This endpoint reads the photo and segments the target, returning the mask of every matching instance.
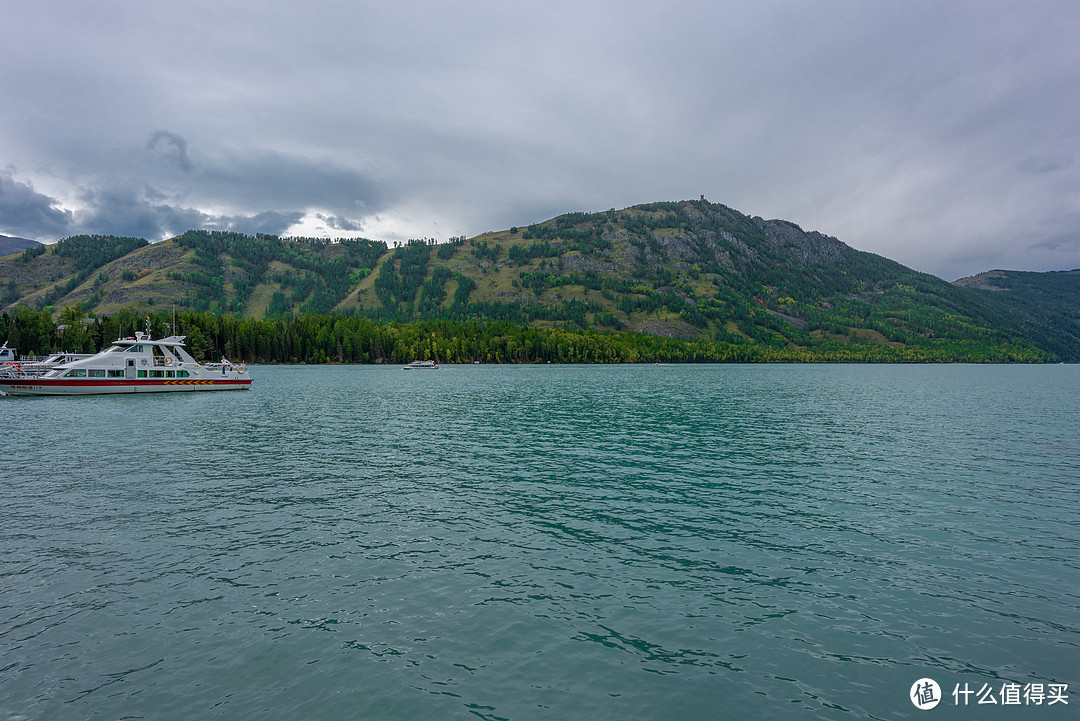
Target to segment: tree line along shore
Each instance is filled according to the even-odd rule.
[[[892,345],[862,341],[858,336],[837,340],[825,340],[811,347],[754,342],[736,343],[701,340],[682,340],[638,333],[589,330],[570,326],[537,327],[502,321],[425,320],[412,322],[385,321],[353,315],[311,314],[269,319],[247,319],[228,314],[161,311],[149,314],[126,310],[107,316],[86,316],[79,307],[63,309],[58,315],[21,307],[0,315],[0,339],[24,354],[43,354],[56,351],[97,352],[117,338],[150,328],[152,336],[184,335],[195,358],[210,360],[222,357],[253,363],[291,363],[396,364],[419,360],[436,360],[442,363],[749,363],[782,362],[911,363],[1039,363],[1056,361],[1056,357],[1024,341],[1002,342],[968,339],[927,338],[916,344]]]

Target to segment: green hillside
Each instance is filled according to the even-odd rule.
[[[1001,325],[1024,336],[1063,359],[1074,361],[1080,360],[1080,270],[1040,273],[1034,272],[995,270],[959,280],[954,284],[970,290],[985,302],[1002,310]]]
[[[196,230],[160,243],[112,237],[74,238],[0,259],[0,307],[20,306],[56,312],[66,307],[96,316],[170,309],[285,321],[304,314],[335,314],[386,323],[506,321],[519,326],[604,333],[624,331],[697,343],[768,350],[776,360],[1048,360],[1050,328],[1016,323],[995,294],[951,284],[787,222],[747,216],[725,206],[700,200],[649,204],[595,213],[569,213],[545,222],[437,245],[417,240],[395,248],[370,240],[288,239]],[[1073,358],[1066,346],[1054,346],[1062,357]]]
[[[323,239],[281,239],[274,236],[249,236],[237,233],[190,231],[180,236],[150,245],[145,240],[104,236],[77,236],[0,259],[0,307],[19,305],[41,309],[80,305],[87,313],[110,314],[122,309],[147,310],[162,306],[235,313],[256,317],[291,312],[329,312],[387,250],[386,243],[367,241],[330,241]]]

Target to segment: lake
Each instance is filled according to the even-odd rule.
[[[936,718],[1074,718],[1080,689],[1080,366],[842,365],[484,366],[415,371],[373,366],[253,366],[251,391],[72,398],[0,398],[5,429],[0,462],[0,719],[488,719],[923,718],[912,684],[928,678],[938,683]]]

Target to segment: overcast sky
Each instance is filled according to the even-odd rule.
[[[786,219],[949,280],[991,269],[1050,270],[1080,268],[1080,3],[1075,0],[973,1],[872,0],[595,2],[223,1],[51,1],[3,3],[0,20],[0,233],[47,241],[85,232],[163,239],[192,228],[397,240],[467,235],[537,222],[571,210],[596,211],[655,201],[705,197],[751,215]]]

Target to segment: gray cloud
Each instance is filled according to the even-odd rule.
[[[193,166],[187,155],[187,141],[178,134],[163,130],[159,130],[152,134],[146,145],[147,149],[160,153],[184,172],[191,172]]]
[[[195,196],[208,201],[214,198],[228,198],[230,202],[247,207],[286,206],[310,208],[326,208],[355,212],[373,212],[384,206],[383,190],[361,170],[342,166],[320,158],[308,158],[264,150],[230,152],[208,162],[207,166],[198,172],[189,190]]]
[[[1062,156],[1051,156],[1029,157],[1023,158],[1018,165],[1018,169],[1022,172],[1034,175],[1041,175],[1047,173],[1066,171],[1072,168],[1074,160],[1071,156],[1066,155]]]
[[[303,218],[304,213],[297,211],[288,212],[272,211],[265,211],[251,216],[238,215],[213,217],[204,227],[211,229],[227,230],[249,234],[263,233],[277,235],[282,235]]]
[[[1078,110],[1080,6],[1070,0],[868,3],[846,0],[728,4],[689,0],[681,3],[550,2],[538,7],[481,0],[464,4],[314,3],[259,12],[256,5],[195,2],[180,13],[163,6],[107,0],[92,4],[61,2],[30,4],[8,19],[8,41],[0,47],[0,92],[19,112],[0,115],[0,153],[19,170],[6,181],[57,194],[35,198],[40,213],[0,215],[0,231],[49,239],[88,225],[106,232],[164,233],[254,219],[329,234],[383,231],[388,238],[465,235],[538,221],[568,210],[599,210],[650,201],[705,196],[751,214],[785,218],[942,277],[969,275],[990,267],[1080,267],[1080,221],[1074,216],[1080,191]]]
[[[316,216],[329,227],[335,230],[350,231],[361,231],[364,227],[363,223],[351,220],[342,216],[335,216],[320,214]]]

